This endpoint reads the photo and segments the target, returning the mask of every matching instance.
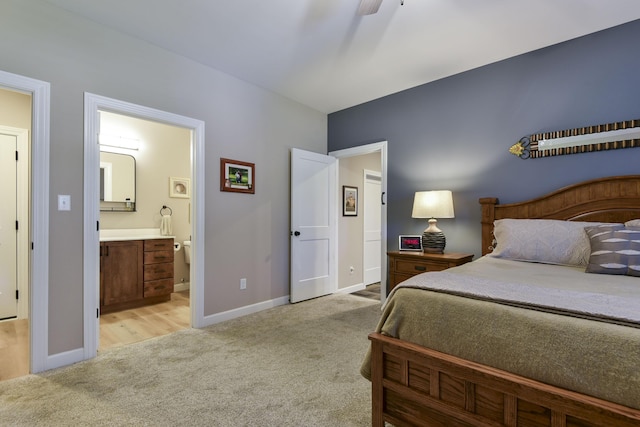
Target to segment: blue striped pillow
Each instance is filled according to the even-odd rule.
[[[634,227],[626,227],[622,225],[601,225],[603,226],[585,227],[585,231],[590,240],[591,252],[586,272],[593,273],[636,276],[640,278],[640,228]]]

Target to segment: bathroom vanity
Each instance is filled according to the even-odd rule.
[[[162,302],[170,300],[174,285],[174,241],[173,237],[147,236],[140,238],[129,236],[120,238],[114,237],[101,239],[100,246],[100,310],[101,314]]]

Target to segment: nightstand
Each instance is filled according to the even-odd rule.
[[[424,272],[431,271],[439,271],[464,264],[471,261],[474,255],[461,253],[447,253],[439,254],[405,251],[392,251],[387,252],[389,263],[389,267],[388,272],[389,276],[388,293],[399,283],[411,277]]]

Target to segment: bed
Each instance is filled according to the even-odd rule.
[[[483,258],[443,272],[424,273],[402,283],[388,296],[378,328],[369,335],[371,345],[360,372],[372,382],[372,425],[485,426],[640,426],[640,273],[627,266],[622,273],[608,274],[600,269],[620,265],[612,262],[596,262],[603,251],[592,250],[604,241],[598,236],[640,232],[640,196],[640,175],[597,179],[566,187],[540,198],[520,203],[500,205],[497,198],[481,198]],[[517,246],[523,229],[531,234],[532,226],[535,235],[525,235],[528,246]],[[482,289],[491,281],[491,289],[470,295],[466,286]],[[530,295],[533,300],[517,301],[509,293]],[[557,245],[548,246],[548,234],[560,237]],[[507,286],[518,281],[517,293]],[[449,283],[449,289],[438,289],[441,283]],[[566,284],[571,289],[555,289]]]

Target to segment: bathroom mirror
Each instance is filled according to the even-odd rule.
[[[100,211],[118,211],[120,212],[135,211],[136,199],[136,166],[134,156],[100,151]]]

